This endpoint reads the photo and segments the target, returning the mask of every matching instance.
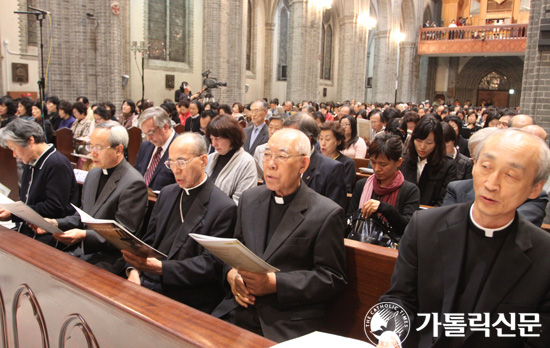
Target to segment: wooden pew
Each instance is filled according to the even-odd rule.
[[[276,343],[191,308],[116,276],[18,233],[0,227],[0,265],[0,347],[61,347],[66,345],[84,347],[238,347],[270,347]]]
[[[134,165],[137,158],[137,154],[138,154],[142,139],[142,133],[140,128],[136,127],[131,127],[128,131],[129,138],[129,142],[127,151],[128,155],[128,161],[132,166]]]
[[[345,289],[331,305],[328,312],[326,324],[326,331],[335,334],[362,340],[367,340],[364,330],[364,318],[370,308],[378,302],[379,297],[385,293],[389,288],[391,278],[397,257],[397,250],[390,249],[378,246],[345,239],[348,284]]]
[[[183,124],[177,124],[174,128],[175,131],[178,135],[184,133],[185,131],[185,125]]]
[[[55,133],[55,141],[57,150],[67,157],[71,163],[76,163],[75,157],[70,154],[74,152],[73,133],[71,129],[67,128],[59,128]]]
[[[16,160],[13,156],[12,151],[6,148],[0,147],[0,161],[2,168],[0,171],[0,182],[11,190],[9,198],[15,201],[19,200],[19,191],[18,182],[17,165]]]

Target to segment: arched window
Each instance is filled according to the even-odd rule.
[[[253,32],[253,28],[254,24],[253,19],[253,13],[252,4],[250,0],[248,0],[247,19],[247,38],[246,45],[247,43],[246,50],[246,70],[251,71],[252,69],[252,54]]]
[[[183,63],[188,63],[189,57],[188,47],[190,47],[189,43],[188,20],[188,0],[148,0],[147,7],[147,13],[148,23],[147,27],[149,50],[148,58],[152,60],[158,60]]]
[[[289,48],[289,24],[290,18],[289,5],[287,0],[281,0],[280,5],[279,16],[278,55],[278,67],[277,80],[287,80],[287,75],[288,58],[287,56]]]
[[[332,52],[332,26],[330,23],[330,9],[325,9],[323,13],[323,21],[321,31],[321,60],[320,79],[331,80]]]

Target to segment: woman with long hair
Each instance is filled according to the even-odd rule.
[[[406,180],[415,184],[419,187],[421,196],[420,200],[420,204],[432,206],[441,206],[446,192],[446,187],[449,182],[456,180],[457,172],[455,164],[446,154],[445,145],[441,123],[435,117],[427,115],[420,119],[412,134],[408,150],[401,167],[401,170]]]
[[[367,146],[365,142],[362,138],[358,136],[357,126],[357,122],[354,116],[348,115],[340,119],[340,124],[344,131],[345,139],[344,148],[341,152],[345,155],[352,158],[366,158]]]

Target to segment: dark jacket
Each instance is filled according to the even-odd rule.
[[[345,177],[344,170],[344,165],[337,161],[322,155],[320,151],[316,150],[312,152],[310,159],[310,163],[302,178],[306,185],[318,193],[329,198],[338,204],[344,209],[347,201],[346,188],[343,178]]]
[[[244,129],[245,137],[245,141],[243,146],[244,150],[253,156],[255,152],[257,146],[265,143],[269,140],[268,127],[267,125],[264,125],[260,131],[255,139],[254,143],[250,144],[251,136],[252,132],[254,128],[254,124]]]
[[[173,172],[164,165],[165,161],[168,160],[169,152],[167,148],[157,166],[149,183],[149,188],[155,191],[159,191],[164,187],[169,185],[175,183],[175,178]],[[148,141],[145,141],[141,143],[135,163],[134,168],[144,176],[145,176],[150,161],[156,148],[154,144]],[[174,136],[170,144],[172,143],[176,136]]]
[[[199,132],[200,130],[200,115],[196,115],[195,119],[191,116],[186,119],[185,126],[185,131],[188,132]]]
[[[458,152],[465,156],[465,157],[470,158],[470,152],[468,146],[468,140],[464,138],[460,135],[458,135],[457,138],[455,145],[458,146]]]
[[[445,156],[441,163],[437,166],[432,166],[429,161],[425,166],[420,178],[417,183],[417,163],[405,159],[400,169],[402,172],[406,180],[415,184],[420,188],[420,205],[439,206],[441,205],[446,192],[446,188],[449,182],[456,180],[457,171],[453,160]]]
[[[546,191],[542,190],[538,197],[535,199],[527,199],[517,210],[519,215],[530,221],[532,223],[540,227],[542,225],[545,215],[545,209],[549,201],[548,195]],[[446,190],[446,194],[444,198],[443,205],[448,205],[458,203],[462,203],[473,202],[475,198],[475,194],[473,186],[473,179],[462,180],[449,183]]]
[[[455,158],[454,157],[454,162],[457,169],[456,181],[457,180],[473,179],[472,178],[472,173],[473,165],[471,159],[468,157],[459,152]]]
[[[417,186],[405,180],[398,193],[396,206],[381,201],[377,212],[385,217],[390,225],[397,234],[402,235],[414,212],[419,209],[420,196],[420,192]],[[362,193],[367,180],[367,178],[359,180],[356,184],[348,209],[348,214],[352,214],[361,207],[359,206]],[[375,197],[373,192],[373,199],[379,199],[379,197]]]
[[[352,193],[355,185],[356,177],[356,171],[355,164],[354,160],[347,156],[340,154],[335,160],[343,164],[344,166],[345,179],[346,191],[348,193]]]
[[[20,200],[26,204],[43,217],[56,219],[71,215],[75,212],[71,204],[79,205],[79,193],[71,164],[66,157],[52,146],[44,152],[36,162],[34,166],[28,164],[24,166],[21,183],[20,196]],[[36,235],[30,227],[19,218],[13,216],[13,221],[18,223],[17,227],[19,232],[53,246],[58,244],[51,234]]]

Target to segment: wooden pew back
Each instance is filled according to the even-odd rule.
[[[10,198],[15,201],[19,200],[19,191],[18,182],[17,165],[16,160],[13,156],[12,151],[6,148],[0,147],[0,161],[2,168],[0,171],[0,182],[11,190],[9,197]]]
[[[55,132],[56,146],[57,150],[68,158],[71,163],[76,163],[76,159],[70,154],[74,152],[73,133],[71,129],[67,128],[60,128]]]
[[[129,142],[127,151],[128,153],[128,161],[132,166],[134,165],[137,158],[137,156],[142,140],[142,133],[140,128],[136,127],[132,127],[128,130],[129,138]]]
[[[364,318],[370,308],[378,302],[379,297],[385,293],[389,288],[391,278],[397,257],[397,250],[390,249],[366,243],[345,239],[348,284],[345,289],[331,305],[327,316],[326,331],[335,334],[362,340],[367,340],[364,330]]]
[[[151,346],[167,348],[174,347],[270,347],[273,342],[179,303],[107,272],[18,233],[0,227],[0,265],[0,346],[16,347],[15,340],[22,347],[61,347],[67,344],[71,346],[106,347],[147,347]]]

